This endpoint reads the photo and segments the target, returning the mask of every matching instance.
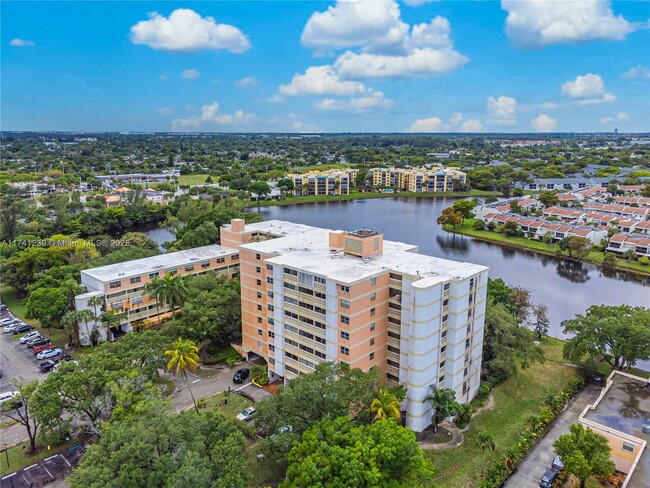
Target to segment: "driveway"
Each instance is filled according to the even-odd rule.
[[[587,405],[594,403],[601,391],[602,387],[594,385],[589,385],[569,402],[567,409],[556,419],[546,434],[528,454],[509,478],[504,485],[513,488],[535,488],[539,486],[539,482],[545,470],[550,467],[555,454],[552,445],[558,437],[569,432],[570,425],[577,422],[579,416]]]

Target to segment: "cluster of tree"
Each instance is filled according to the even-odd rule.
[[[442,214],[437,219],[437,223],[442,226],[447,225],[452,225],[454,228],[458,225],[464,225],[465,218],[470,219],[474,217],[473,209],[476,207],[476,201],[470,200],[458,200],[450,207],[443,209]]]

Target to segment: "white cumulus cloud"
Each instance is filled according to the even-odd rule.
[[[537,132],[553,132],[557,129],[558,121],[552,118],[545,114],[542,114],[537,117],[531,120],[530,123],[531,127]]]
[[[484,132],[485,128],[479,119],[465,119],[463,115],[457,112],[452,115],[449,120],[445,122],[444,120],[437,116],[415,120],[407,130],[409,132]]]
[[[216,124],[220,126],[226,126],[238,130],[249,130],[257,119],[253,114],[238,110],[232,114],[221,113],[218,101],[202,106],[200,116],[196,115],[172,121],[172,131],[178,132],[195,131],[201,128],[206,124]]]
[[[650,69],[647,67],[642,65],[638,65],[631,68],[623,74],[623,77],[627,79],[650,79]]]
[[[428,3],[432,3],[440,0],[403,0],[405,4],[411,7],[418,7]]]
[[[35,46],[36,44],[32,41],[20,38],[15,38],[11,40],[9,44],[14,47],[26,47]]]
[[[220,24],[212,17],[202,17],[192,9],[176,9],[167,17],[155,12],[149,13],[149,20],[141,21],[131,27],[130,34],[131,42],[135,44],[146,45],[154,49],[169,51],[186,52],[206,50],[226,50],[238,54],[245,52],[250,48],[250,43],[247,37],[237,28],[228,24]]]
[[[385,99],[382,92],[371,89],[364,95],[347,99],[341,99],[325,98],[315,103],[314,107],[320,110],[343,110],[353,112],[363,112],[372,108],[381,107],[385,108],[393,106],[393,100]]]
[[[487,101],[487,107],[491,122],[497,125],[517,125],[517,120],[516,116],[517,110],[517,100],[511,97],[503,96],[496,98],[490,96]]]
[[[170,107],[161,107],[157,109],[157,113],[164,115],[168,115],[174,113],[174,109]]]
[[[199,77],[200,75],[199,71],[195,69],[187,69],[181,72],[181,76],[186,79],[194,79]]]
[[[295,74],[289,84],[281,85],[279,89],[279,94],[289,96],[314,95],[338,95],[342,96],[359,95],[367,91],[363,83],[356,81],[349,81],[341,80],[333,68],[329,65],[321,66],[309,67],[304,74]]]
[[[574,80],[563,83],[561,87],[562,94],[566,95],[575,100],[578,104],[583,106],[610,103],[616,100],[616,96],[605,90],[605,83],[601,76],[591,73],[585,75],[577,76]]]
[[[624,112],[619,112],[616,116],[612,117],[604,117],[600,120],[600,124],[606,125],[615,122],[624,122],[629,120],[630,118],[628,114]]]
[[[236,87],[244,89],[253,87],[257,85],[257,79],[252,76],[248,76],[238,80],[234,83]]]
[[[506,30],[513,43],[522,48],[535,48],[553,44],[570,43],[599,39],[614,40],[622,40],[630,33],[642,27],[642,24],[629,23],[622,15],[614,15],[610,0],[501,0],[501,7],[508,12],[506,20]]]

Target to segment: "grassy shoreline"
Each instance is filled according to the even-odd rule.
[[[535,252],[555,257],[567,258],[571,260],[591,263],[600,267],[603,261],[604,253],[597,251],[591,251],[586,258],[582,258],[570,257],[564,254],[559,254],[560,249],[557,245],[547,244],[543,242],[520,237],[507,237],[502,234],[486,230],[477,230],[472,227],[476,219],[465,219],[465,223],[455,228],[446,224],[445,228],[447,232],[459,234],[478,239],[483,241],[511,247]],[[618,258],[615,270],[628,272],[643,277],[650,277],[650,267],[641,265],[636,261],[625,261]]]
[[[253,208],[271,206],[276,206],[295,205],[320,202],[339,201],[346,201],[363,199],[386,198],[424,198],[428,199],[439,198],[467,198],[495,196],[499,196],[500,192],[492,192],[486,191],[472,190],[468,192],[441,192],[425,193],[407,192],[385,193],[362,193],[357,191],[353,192],[348,195],[324,195],[302,196],[287,196],[280,200],[268,200],[257,203],[256,201],[245,202],[242,206],[246,208]]]

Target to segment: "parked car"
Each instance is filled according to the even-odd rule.
[[[47,359],[57,355],[58,354],[62,352],[62,350],[58,348],[53,348],[55,349],[47,349],[42,351],[36,355],[36,358],[40,360]]]
[[[15,335],[20,334],[26,332],[33,331],[34,327],[27,324],[22,323],[15,328],[14,327],[13,334]]]
[[[7,310],[7,306],[4,304],[0,304],[0,311],[2,311]]]
[[[560,456],[556,456],[553,460],[551,468],[559,472],[563,471],[565,469],[565,465]]]
[[[47,372],[51,371],[55,366],[57,364],[56,361],[52,360],[53,359],[49,359],[39,365],[39,367],[40,371],[44,373]]]
[[[253,407],[248,407],[235,417],[239,420],[247,422],[250,421],[255,414],[257,410]]]
[[[76,365],[80,364],[75,360],[71,358],[70,359],[66,359],[61,361],[57,361],[57,363],[54,367],[53,371],[58,371],[59,367],[63,364],[67,363],[71,363]]]
[[[41,334],[37,331],[32,331],[20,338],[19,341],[21,344],[25,344],[29,342],[30,341],[35,340],[38,338],[43,338]]]
[[[16,322],[17,320],[16,318],[11,315],[8,315],[10,316],[0,319],[0,326],[4,326],[12,324]]]
[[[50,359],[56,362],[63,361],[69,361],[73,359],[72,356],[69,355],[63,352],[59,354],[58,355],[51,358]]]
[[[240,369],[234,374],[233,378],[233,382],[236,383],[243,383],[244,380],[249,377],[250,373],[249,369],[243,368],[245,369]]]
[[[48,342],[49,343],[38,346],[35,346],[32,351],[33,355],[37,355],[44,351],[54,349],[57,347],[53,344]]]
[[[42,345],[50,343],[49,339],[47,339],[41,336],[40,338],[36,338],[27,342],[27,345],[29,349]]]
[[[0,411],[2,410],[2,406],[7,402],[14,399],[16,397],[20,395],[20,391],[9,391],[1,393],[0,394]],[[17,406],[20,407],[22,406],[22,402],[23,401],[19,402]]]
[[[542,488],[552,488],[555,481],[559,475],[559,472],[553,469],[549,468],[544,473],[540,480],[539,486]]]
[[[22,324],[18,321],[15,322],[7,325],[3,327],[3,332],[6,333],[13,333],[14,330]]]

